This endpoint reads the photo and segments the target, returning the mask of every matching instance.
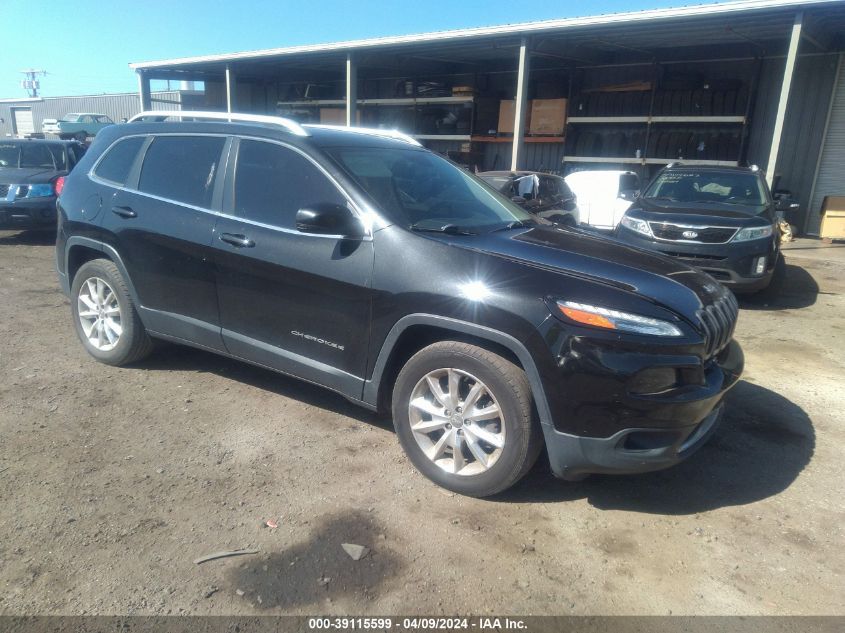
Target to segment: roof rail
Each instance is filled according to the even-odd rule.
[[[423,146],[415,138],[407,134],[394,129],[386,129],[336,125],[316,124],[306,124],[303,126],[307,128],[322,129],[344,131],[361,134],[384,137],[402,141],[417,146]]]
[[[170,111],[163,110],[157,111],[143,111],[130,118],[128,122],[142,121],[147,118],[186,118],[220,120],[231,122],[253,122],[279,126],[298,136],[309,136],[308,132],[298,123],[290,119],[275,116],[207,111],[174,110]]]

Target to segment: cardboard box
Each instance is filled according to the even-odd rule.
[[[559,99],[535,99],[530,102],[530,107],[531,115],[529,119],[530,123],[527,128],[529,134],[563,136],[566,122],[567,99],[561,98]]]
[[[320,110],[320,123],[330,125],[346,125],[346,112],[345,108],[322,107]]]
[[[821,238],[836,239],[845,239],[845,196],[826,196],[822,206],[822,219],[820,231]]]
[[[501,100],[499,107],[499,115],[497,129],[498,134],[514,134],[514,128],[515,106],[515,100]],[[526,122],[525,129],[528,130],[531,119],[531,100],[526,105]]]

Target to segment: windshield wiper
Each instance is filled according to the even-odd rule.
[[[410,225],[409,229],[413,231],[426,232],[433,232],[450,234],[455,235],[475,235],[475,234],[455,224],[446,224],[439,226],[423,226],[418,223]]]
[[[532,221],[528,220],[514,220],[492,230],[491,232],[494,232],[508,230],[519,228],[530,228],[534,227],[536,223]]]

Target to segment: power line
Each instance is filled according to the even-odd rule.
[[[28,96],[33,98],[38,97],[38,91],[40,88],[40,83],[37,78],[38,75],[47,76],[47,70],[27,69],[19,72],[23,73],[27,78],[21,81],[21,86],[28,92]]]

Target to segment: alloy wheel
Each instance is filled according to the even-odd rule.
[[[453,368],[442,368],[428,373],[414,386],[409,403],[409,417],[411,430],[414,438],[426,457],[447,472],[460,475],[476,475],[486,471],[500,458],[505,444],[505,428],[502,410],[491,390],[480,380],[467,372]]]
[[[121,313],[116,294],[109,284],[101,278],[92,277],[85,280],[80,287],[77,299],[78,315],[84,336],[92,347],[100,351],[112,351],[118,343],[122,334]]]

